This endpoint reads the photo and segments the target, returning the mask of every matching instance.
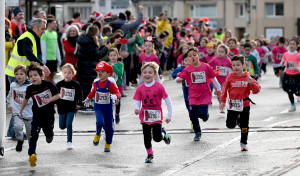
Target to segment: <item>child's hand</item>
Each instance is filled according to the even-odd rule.
[[[183,79],[178,77],[177,76],[176,81],[179,83],[183,82]]]
[[[12,107],[10,107],[8,108],[11,113],[12,111]]]
[[[168,124],[171,120],[172,119],[167,119],[164,121]]]
[[[112,94],[110,95],[112,100],[115,101],[117,100],[117,96],[114,94]]]
[[[46,104],[50,103],[49,102],[49,99],[43,99],[42,102]]]
[[[20,103],[20,98],[15,98],[14,100],[18,103]]]
[[[90,99],[87,97],[83,102],[85,107],[89,107],[92,103],[91,104],[91,99]]]
[[[76,105],[76,109],[80,109],[82,107],[80,105]]]
[[[217,96],[220,97],[221,95],[221,91],[217,91]]]
[[[140,112],[140,110],[136,109],[135,110],[135,115],[138,115]]]
[[[222,103],[219,105],[219,109],[222,110],[224,109],[225,105],[225,103]]]
[[[247,78],[247,82],[252,85],[253,83],[252,79],[250,75],[248,75]]]

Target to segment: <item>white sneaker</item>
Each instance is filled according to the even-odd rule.
[[[296,110],[296,106],[291,105],[288,111],[291,112],[297,111]]]
[[[67,150],[69,150],[73,149],[72,142],[67,142]]]
[[[297,99],[297,102],[300,102],[300,95]]]

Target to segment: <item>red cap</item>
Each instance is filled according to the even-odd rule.
[[[104,18],[112,18],[112,12],[107,13],[109,14],[104,15]]]
[[[96,17],[96,19],[98,19],[102,17],[103,16],[102,13],[95,11]]]
[[[153,38],[150,36],[149,36],[145,38],[145,42],[147,42],[148,41],[153,43]]]
[[[188,17],[189,18],[186,18],[187,23],[188,22],[192,22],[193,20],[192,19]]]
[[[99,62],[96,66],[95,72],[96,71],[100,71],[99,70],[105,71],[109,73],[109,77],[110,76],[113,74],[113,70],[112,66],[111,66],[105,62],[103,61],[101,62]]]

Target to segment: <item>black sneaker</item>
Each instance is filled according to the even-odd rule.
[[[22,151],[23,141],[18,141],[16,148],[17,153],[18,152],[21,152]]]
[[[166,144],[169,145],[171,141],[171,136],[169,136],[166,132],[164,128],[162,128],[162,133],[164,133],[164,138],[163,139]]]
[[[46,136],[46,141],[47,143],[51,143],[53,140],[53,135],[51,138],[47,138]]]
[[[116,114],[115,116],[115,120],[117,124],[121,121],[120,120],[119,114]]]
[[[4,156],[4,147],[0,147],[0,155],[3,156]]]
[[[127,95],[125,95],[122,91],[121,96],[122,97],[127,97]]]
[[[147,158],[145,159],[145,163],[152,163],[153,159],[154,156],[152,154],[148,154]]]

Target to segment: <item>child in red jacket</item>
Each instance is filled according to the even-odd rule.
[[[229,106],[227,115],[226,126],[229,128],[235,128],[238,124],[241,129],[241,139],[240,143],[242,151],[248,151],[247,144],[248,135],[249,127],[250,103],[253,103],[249,97],[251,89],[253,94],[258,94],[261,88],[259,84],[250,76],[248,72],[244,72],[243,69],[245,61],[245,57],[241,55],[237,55],[232,58],[231,63],[232,61],[233,72],[229,74],[226,80],[225,86],[222,91],[221,98],[220,110],[222,110],[225,106],[227,95],[227,90],[229,94]]]

